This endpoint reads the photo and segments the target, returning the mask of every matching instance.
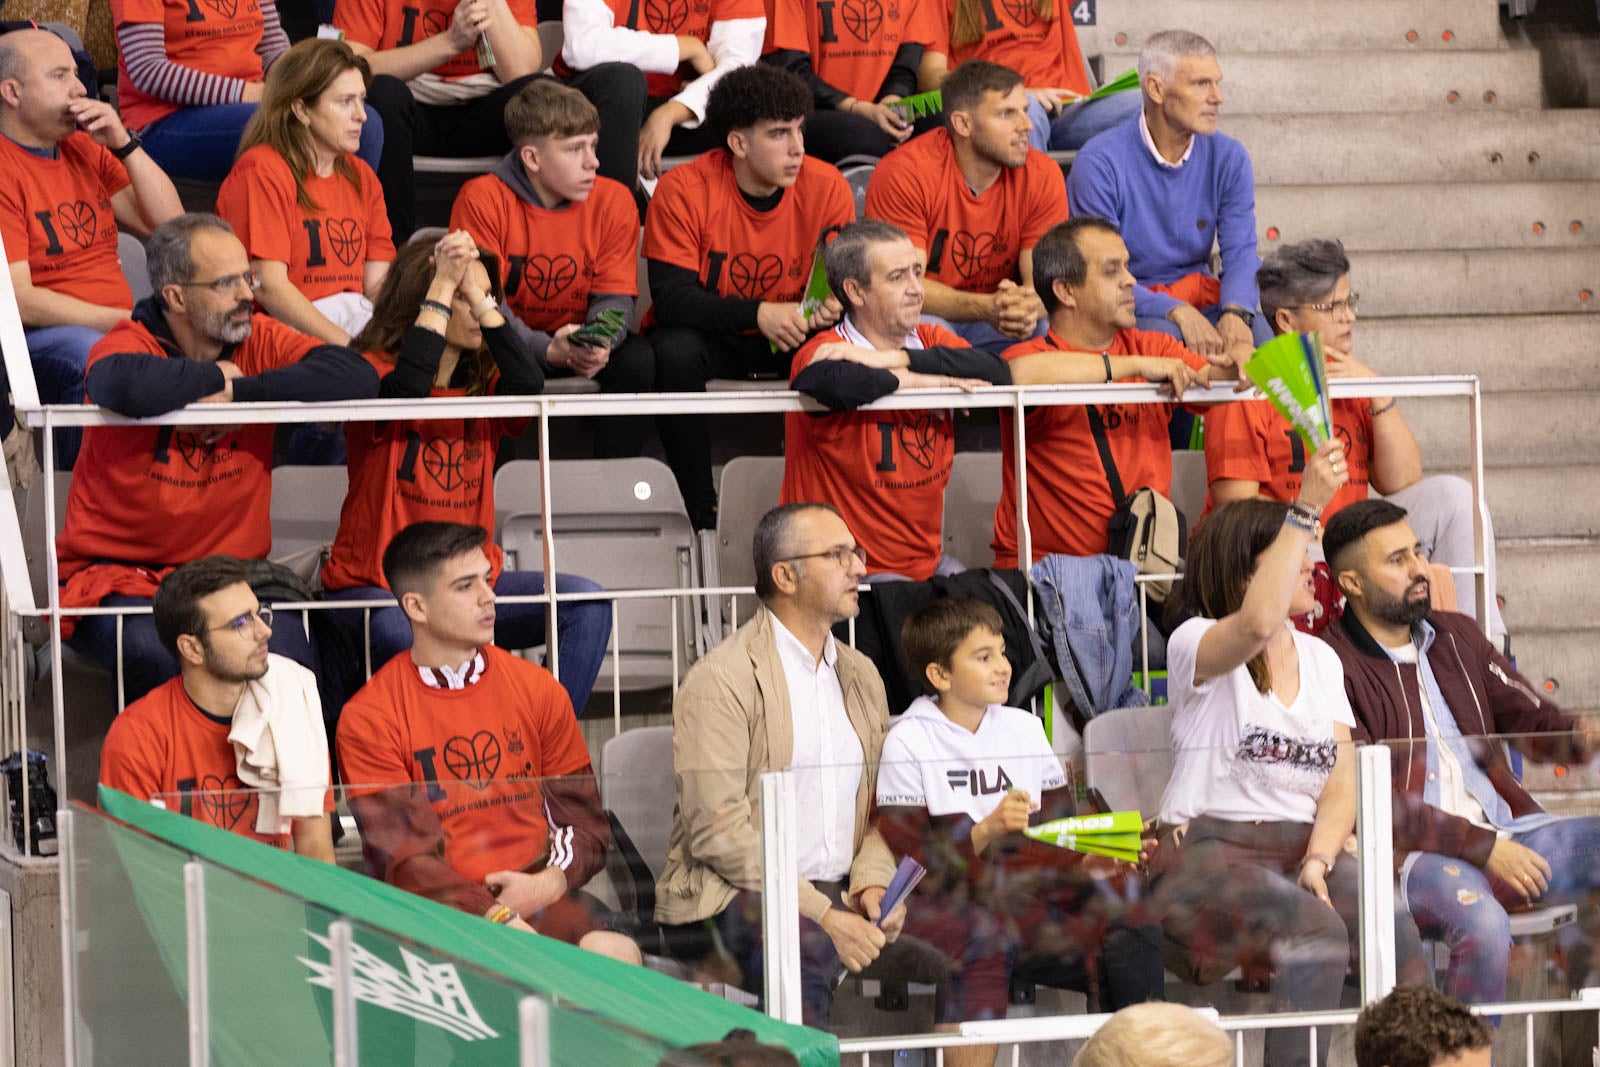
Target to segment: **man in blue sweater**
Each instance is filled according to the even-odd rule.
[[[1220,67],[1213,46],[1197,34],[1177,30],[1157,33],[1144,44],[1137,63],[1144,97],[1141,115],[1091,139],[1078,154],[1067,180],[1072,213],[1114,220],[1126,241],[1135,278],[1138,328],[1166,332],[1204,356],[1240,362],[1273,333],[1260,314],[1255,276],[1261,262],[1256,249],[1253,170],[1247,151],[1236,140],[1215,131],[1222,98]],[[1221,279],[1211,275],[1208,265],[1214,245],[1221,250]]]

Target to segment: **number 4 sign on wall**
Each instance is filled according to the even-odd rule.
[[[1074,25],[1081,26],[1094,26],[1096,22],[1096,0],[1075,0],[1070,8]]]

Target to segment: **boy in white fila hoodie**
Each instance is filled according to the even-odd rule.
[[[1076,814],[1074,793],[1036,715],[1005,705],[1011,675],[998,612],[978,600],[938,599],[905,619],[901,637],[906,661],[926,690],[891,727],[885,741],[876,787],[877,826],[896,855],[915,857],[929,874],[908,900],[907,933],[935,944],[949,957],[954,980],[940,1019],[945,1028],[973,1019],[1004,1018],[1012,978],[1086,991],[1103,1012],[1161,996],[1163,972],[1159,927],[1124,901],[1129,895],[1115,880],[1135,877],[1127,867],[1033,841],[1020,832],[1036,817],[1042,821]],[[992,1046],[945,1049],[949,1067],[992,1064]]]

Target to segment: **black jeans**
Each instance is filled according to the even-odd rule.
[[[652,332],[650,340],[655,352],[657,390],[663,392],[705,392],[705,383],[712,378],[787,378],[792,353],[774,353],[764,335],[709,334],[689,327],[660,327]],[[710,435],[707,416],[658,416],[657,425],[667,457],[685,501],[687,512],[696,529],[715,529],[717,498],[711,475]]]
[[[388,214],[397,244],[407,240],[415,228],[414,156],[470,157],[506,154],[511,148],[502,117],[507,103],[530,82],[545,75],[532,75],[506,83],[485,96],[456,105],[418,104],[406,83],[387,75],[373,78],[367,101],[383,120],[384,146],[377,173],[384,190]],[[638,137],[644,114],[645,84],[643,73],[627,63],[605,63],[570,76],[565,82],[580,91],[593,103],[600,115],[599,172],[633,190],[637,180]]]

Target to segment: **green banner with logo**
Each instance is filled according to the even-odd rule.
[[[666,1050],[718,1038],[738,1027],[792,1050],[806,1067],[833,1067],[840,1062],[836,1038],[819,1031],[782,1023],[647,969],[625,965],[547,938],[519,934],[349,871],[273,849],[104,788],[101,807],[126,827],[79,806],[71,821],[100,823],[112,851],[132,899],[122,902],[120,922],[143,924],[180,998],[186,996],[187,968],[182,862],[191,855],[205,864],[208,1002],[213,1063],[331,1063],[332,1027],[330,924],[343,917],[352,923],[360,1061],[372,1064],[514,1064],[518,1062],[518,1004],[532,994],[550,1003],[551,1067],[652,1067]],[[82,900],[86,919],[108,925],[106,901]],[[109,894],[108,871],[92,871],[84,886]],[[113,1011],[123,996],[96,996],[96,1010]],[[74,851],[75,869],[91,858]]]

